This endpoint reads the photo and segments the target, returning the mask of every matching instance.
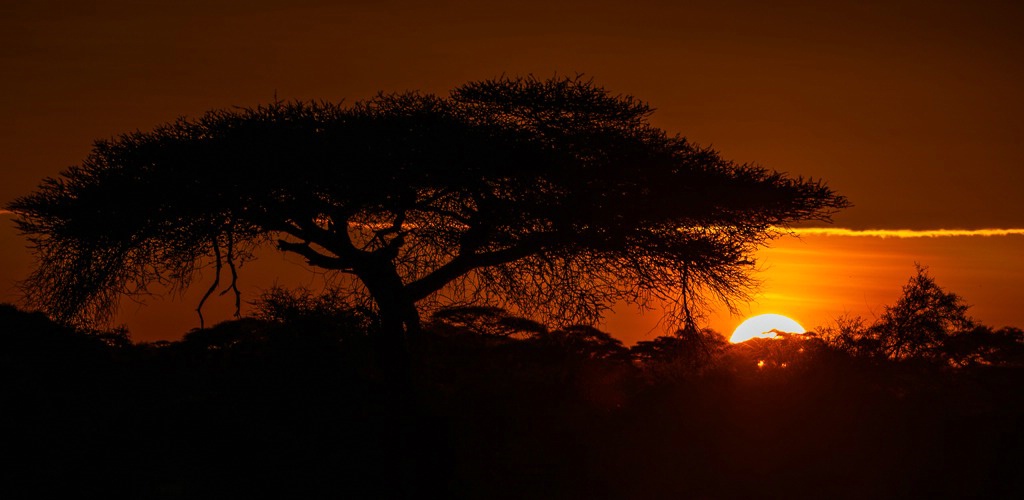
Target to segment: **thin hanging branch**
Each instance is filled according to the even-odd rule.
[[[229,286],[220,293],[221,297],[230,291],[234,291],[235,301],[235,310],[234,314],[235,318],[240,318],[241,293],[237,286],[238,278],[237,269],[234,260],[234,244],[233,231],[229,229],[227,232],[227,255],[226,259],[231,275],[231,281]]]
[[[203,296],[198,305],[196,311],[200,320],[200,329],[205,328],[204,317],[202,311],[202,309],[205,303],[216,290],[219,285],[221,273],[223,266],[222,261],[222,257],[217,237],[215,236],[212,240],[212,244],[215,257],[215,277],[214,281]],[[232,265],[232,270],[234,269]]]

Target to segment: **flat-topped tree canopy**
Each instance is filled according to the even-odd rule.
[[[67,323],[88,323],[109,319],[120,296],[142,293],[153,281],[186,288],[203,266],[216,268],[215,290],[226,265],[234,287],[237,263],[252,257],[255,248],[267,242],[304,257],[310,265],[354,276],[378,310],[384,331],[399,334],[419,328],[419,308],[446,301],[485,300],[557,323],[594,321],[613,301],[663,299],[677,303],[686,319],[707,296],[729,301],[744,296],[750,282],[751,253],[799,220],[825,220],[848,203],[820,181],[792,177],[751,165],[739,165],[649,124],[650,106],[629,96],[615,95],[585,79],[525,77],[468,83],[444,97],[417,93],[382,95],[350,106],[323,102],[279,102],[254,108],[220,110],[97,143],[82,164],[44,181],[37,191],[10,204],[18,225],[31,241],[39,263],[24,285],[28,301]]]

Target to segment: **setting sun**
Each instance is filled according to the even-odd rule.
[[[785,316],[777,314],[763,314],[749,318],[740,324],[734,331],[730,339],[731,343],[740,343],[755,338],[775,338],[778,332],[785,333],[794,333],[801,334],[807,332],[804,328],[794,320]]]

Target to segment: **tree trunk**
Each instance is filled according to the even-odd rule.
[[[400,386],[408,385],[411,381],[407,337],[420,332],[420,318],[415,302],[406,294],[405,286],[393,265],[390,261],[381,259],[356,272],[366,287],[378,307],[380,329],[375,340],[378,363],[386,378]]]
[[[378,306],[380,323],[379,339],[382,345],[397,351],[405,351],[408,336],[418,334],[421,330],[420,319],[418,311],[414,303],[410,301],[381,300],[374,296]]]
[[[408,329],[407,320],[402,313],[404,307],[393,302],[378,299],[374,297],[378,307],[380,329],[377,333],[376,343],[379,355],[382,361],[393,356],[395,360],[404,359],[407,348],[406,344]],[[418,317],[417,315],[415,328],[418,328]]]

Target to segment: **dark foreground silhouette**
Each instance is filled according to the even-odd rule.
[[[123,335],[81,332],[55,325],[43,316],[0,305],[0,369],[2,373],[2,449],[8,463],[0,483],[5,499],[56,495],[150,498],[375,498],[398,497],[489,498],[1013,498],[1021,492],[1024,408],[1020,395],[1022,372],[1020,354],[959,368],[924,361],[863,358],[830,347],[816,338],[795,337],[728,346],[709,332],[660,339],[629,350],[601,332],[584,327],[556,331],[485,308],[438,316],[410,345],[409,384],[399,386],[378,367],[368,326],[356,314],[277,314],[278,319],[244,319],[189,333],[182,341],[132,345]]]
[[[36,191],[7,205],[37,261],[22,287],[25,301],[65,323],[90,326],[111,320],[123,296],[145,298],[153,283],[184,289],[213,275],[198,306],[201,327],[203,303],[224,285],[241,305],[238,270],[262,246],[271,245],[351,284],[350,292],[379,311],[381,339],[400,362],[404,337],[422,329],[421,310],[494,298],[532,317],[592,324],[612,303],[664,301],[688,318],[707,297],[743,301],[751,288],[752,254],[795,222],[825,221],[850,203],[822,182],[736,162],[649,123],[654,108],[631,96],[616,94],[580,76],[539,79],[530,76],[469,82],[442,96],[414,92],[383,94],[359,103],[279,102],[247,109],[224,109],[98,142],[82,163],[43,181]]]

